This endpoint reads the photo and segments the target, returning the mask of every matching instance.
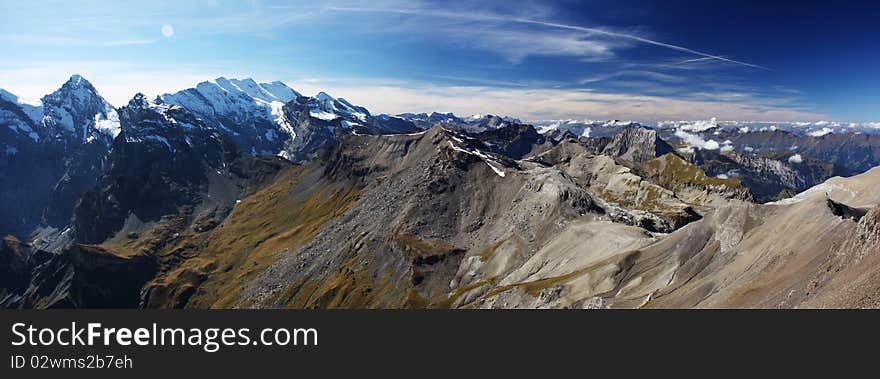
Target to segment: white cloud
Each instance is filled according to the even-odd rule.
[[[709,140],[704,144],[703,149],[708,150],[718,150],[720,147],[719,143],[714,140]]]
[[[462,10],[452,11],[428,7],[417,7],[408,6],[404,7],[387,8],[377,7],[329,7],[333,11],[352,12],[387,13],[392,14],[405,14],[435,18],[448,18],[474,22],[484,25],[492,23],[500,23],[530,25],[534,25],[563,30],[580,32],[585,37],[595,38],[600,37],[647,44],[718,61],[756,68],[765,68],[761,66],[695,50],[685,47],[654,40],[632,34],[619,32],[593,27],[588,27],[514,16],[484,12],[477,10],[466,11]]]
[[[698,135],[689,133],[680,129],[675,132],[675,136],[681,138],[691,149],[695,148],[707,150],[717,150],[720,148],[720,144],[716,141],[711,139],[707,141]]]
[[[799,154],[795,154],[790,157],[789,157],[788,161],[789,163],[798,164],[803,162],[803,157]]]
[[[357,104],[365,106],[374,113],[428,112],[440,110],[449,111],[459,114],[501,114],[514,116],[526,120],[539,120],[581,118],[588,114],[593,119],[611,120],[624,118],[643,121],[700,119],[711,113],[719,118],[749,120],[797,120],[818,118],[820,115],[802,111],[768,107],[758,104],[702,101],[655,96],[612,93],[588,90],[549,88],[503,88],[484,86],[439,85],[421,82],[396,82],[387,85],[376,82],[361,84],[359,79],[347,80],[331,79],[305,83],[294,80],[284,81],[304,93],[315,93],[320,90],[329,91]]]

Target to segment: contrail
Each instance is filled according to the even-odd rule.
[[[396,9],[380,8],[340,7],[328,7],[327,9],[335,11],[348,12],[394,13],[403,14],[423,15],[483,21],[496,21],[538,25],[562,29],[572,30],[603,35],[616,38],[627,39],[639,42],[699,56],[710,59],[761,69],[770,70],[765,67],[720,56],[698,51],[685,47],[653,40],[629,34],[614,32],[596,28],[591,28],[545,21],[520,18],[512,18],[501,16],[485,14],[463,14],[451,12],[434,10]]]

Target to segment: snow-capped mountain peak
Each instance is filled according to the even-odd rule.
[[[93,85],[80,75],[75,74],[56,91],[42,98],[43,112],[41,123],[45,133],[52,138],[69,138],[64,136],[69,136],[84,142],[90,142],[98,138],[102,135],[112,140],[119,132],[118,116],[114,107],[101,97]]]
[[[345,119],[349,123],[353,122],[358,123],[369,123],[371,116],[365,108],[358,106],[352,104],[343,98],[335,98],[324,92],[319,92],[309,102],[309,112],[311,117],[327,121],[331,121],[337,119]]]
[[[91,83],[84,79],[81,75],[77,74],[73,74],[69,79],[67,83],[65,84],[69,84],[73,86],[78,86],[82,85],[92,87]]]
[[[282,110],[285,104],[301,96],[298,92],[279,81],[267,83],[259,83],[250,78],[240,79],[218,78],[202,82],[191,88],[174,93],[161,95],[160,99],[163,103],[176,105],[190,112],[204,121],[206,125],[224,131],[244,150],[254,154],[276,154],[283,148],[283,144],[292,137],[288,123],[284,118]]]
[[[259,83],[252,79],[233,79],[220,77],[213,80],[202,82],[195,87],[159,97],[159,102],[176,105],[193,114],[208,126],[222,131],[231,137],[241,149],[252,154],[276,154],[293,149],[294,139],[304,138],[305,129],[313,127],[333,129],[337,127],[344,132],[373,133],[409,131],[417,130],[412,124],[400,119],[375,120],[365,108],[354,105],[342,98],[336,98],[322,91],[312,97],[305,97],[282,82]]]
[[[262,101],[268,103],[275,101],[279,101],[285,103],[290,101],[301,95],[289,87],[278,81],[270,83],[258,83],[251,78],[239,79],[228,79],[224,77],[218,77],[213,82],[229,93],[234,94],[242,93],[253,99]]]

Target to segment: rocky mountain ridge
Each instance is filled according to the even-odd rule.
[[[55,94],[44,98],[42,120],[35,122],[35,109],[2,92],[3,143],[33,155],[44,145],[72,155],[48,160],[64,184],[91,174],[89,186],[47,186],[70,211],[41,199],[41,226],[31,239],[7,237],[0,246],[0,304],[10,308],[69,307],[224,308],[230,307],[413,308],[708,307],[740,306],[781,307],[871,304],[873,271],[861,262],[871,262],[876,199],[877,169],[851,178],[829,178],[841,166],[801,151],[749,153],[735,149],[736,142],[708,143],[716,131],[678,130],[679,139],[665,140],[664,131],[625,122],[592,124],[590,132],[540,130],[511,118],[484,116],[462,119],[450,114],[373,116],[364,108],[326,94],[304,97],[281,83],[220,79],[152,100],[139,93],[121,109],[108,109],[89,83],[76,75]],[[800,195],[761,205],[752,201],[788,191]],[[12,183],[60,180],[52,176],[32,179],[10,170]],[[52,211],[67,217],[62,224],[45,223]],[[419,125],[441,118],[424,131]]]

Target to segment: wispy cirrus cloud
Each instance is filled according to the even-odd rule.
[[[331,6],[326,9],[334,11],[347,12],[402,14],[418,16],[437,17],[472,21],[477,22],[490,22],[532,25],[564,30],[580,32],[584,41],[590,38],[604,37],[605,39],[631,41],[663,48],[700,57],[700,59],[707,59],[749,67],[763,69],[768,69],[759,65],[732,59],[723,56],[700,51],[683,46],[659,41],[636,35],[614,31],[596,27],[587,27],[543,20],[483,12],[473,12],[451,11],[435,8],[410,8],[406,7],[396,8],[362,7]],[[593,42],[601,46],[601,42]]]
[[[799,103],[800,91],[785,87],[759,86],[770,73],[747,59],[692,48],[686,43],[670,43],[652,34],[651,27],[590,25],[589,14],[566,15],[558,3],[450,2],[383,0],[372,1],[338,0],[331,3],[317,1],[214,1],[176,2],[159,0],[137,5],[138,12],[123,12],[86,1],[81,3],[58,2],[48,7],[59,9],[55,18],[25,18],[42,7],[22,2],[10,15],[19,26],[0,24],[0,42],[14,40],[37,52],[38,60],[26,67],[10,68],[7,63],[30,58],[11,48],[9,57],[0,63],[0,86],[29,97],[38,97],[54,89],[73,72],[85,74],[113,104],[122,105],[138,90],[153,94],[175,91],[217,76],[254,77],[259,80],[286,80],[302,92],[325,90],[368,106],[372,111],[389,112],[448,110],[458,113],[503,113],[527,119],[577,117],[648,120],[706,118],[808,120],[827,117]],[[174,26],[173,38],[161,38],[160,27],[166,23]],[[31,23],[33,34],[12,33]],[[754,77],[741,81],[743,72]]]
[[[488,113],[513,116],[528,120],[563,119],[570,118],[617,119],[624,115],[629,119],[644,121],[659,121],[671,119],[693,119],[697,116],[709,115],[721,119],[794,121],[807,120],[820,120],[829,116],[805,109],[785,107],[767,103],[758,97],[750,94],[744,95],[736,101],[729,99],[719,100],[686,95],[679,97],[648,95],[639,95],[592,90],[563,89],[550,86],[525,88],[484,85],[445,85],[420,81],[380,80],[361,81],[356,78],[312,78],[307,81],[294,79],[285,81],[304,93],[312,93],[322,90],[366,107],[375,113],[389,113],[447,111],[463,115]]]
[[[675,75],[653,71],[641,70],[619,70],[621,71],[616,71],[592,76],[584,78],[578,81],[579,84],[586,84],[609,81],[610,80],[623,77],[632,77],[645,78],[660,82],[671,83],[681,83],[685,81],[685,78]]]
[[[156,42],[156,39],[140,38],[115,38],[93,39],[78,38],[55,35],[40,35],[19,34],[15,35],[0,35],[0,43],[9,44],[13,43],[20,44],[46,46],[73,46],[96,47],[116,47],[123,46],[144,45]]]

